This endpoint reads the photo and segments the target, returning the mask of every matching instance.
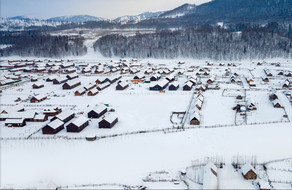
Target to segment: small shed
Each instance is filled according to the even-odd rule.
[[[244,177],[244,178],[248,180],[253,179],[257,179],[257,174],[253,166],[250,165],[252,164],[247,163],[241,167],[242,174]]]
[[[194,111],[190,118],[190,125],[200,125],[200,116],[198,112],[199,111]]]
[[[112,128],[118,121],[118,117],[114,115],[107,115],[103,120],[99,122],[99,128]]]

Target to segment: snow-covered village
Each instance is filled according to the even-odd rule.
[[[140,15],[127,7],[128,14],[120,12],[125,5],[117,3],[121,10],[112,13],[111,19],[101,18],[91,12],[89,6],[98,5],[93,1],[85,0],[88,4],[85,13],[94,15],[55,16],[61,15],[52,0],[48,3],[31,0],[39,9],[31,8],[30,12],[39,11],[38,15],[45,14],[43,5],[56,10],[43,18],[18,16],[8,10],[16,5],[25,6],[17,0],[2,0],[1,14],[0,80],[0,189],[125,189],[129,190],[174,189],[240,189],[259,190],[292,189],[292,16],[288,14],[292,7],[292,2],[284,0],[233,0],[175,0],[161,1],[162,8],[152,1],[148,8],[145,2],[143,11],[133,2],[128,2]],[[100,1],[99,14],[109,18],[107,10],[102,10],[107,3]],[[79,11],[80,1],[71,4]],[[63,12],[67,6],[60,5]]]

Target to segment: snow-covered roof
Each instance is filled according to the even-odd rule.
[[[83,116],[79,116],[79,117],[75,119],[70,123],[72,123],[77,126],[81,126],[83,124],[88,121],[88,118],[87,118]]]
[[[56,115],[57,118],[63,121],[65,119],[71,115],[75,113],[74,112],[70,110],[68,110],[64,112],[59,113],[61,114]]]
[[[43,119],[47,116],[43,114],[38,114],[36,115],[35,115],[34,119]]]
[[[48,126],[54,129],[58,128],[59,127],[65,123],[59,119],[55,119],[55,120],[47,124]]]
[[[118,118],[117,116],[113,114],[111,114],[107,115],[104,119],[105,120],[110,123],[111,123]]]
[[[194,86],[193,85],[193,83],[189,81],[186,83],[184,84],[190,87]]]
[[[102,104],[101,104],[99,105],[95,108],[93,109],[96,113],[100,113],[104,110],[108,108],[104,105]]]
[[[16,124],[23,123],[24,119],[22,118],[18,119],[7,119],[5,120],[5,124]]]
[[[72,86],[80,82],[80,80],[76,78],[75,79],[67,81],[66,84],[70,86]]]
[[[97,90],[99,89],[94,88],[89,91],[90,92],[94,94],[99,91]]]
[[[176,87],[180,86],[178,85],[180,84],[176,81],[175,81],[169,85],[172,85]]]
[[[241,168],[243,175],[245,175],[251,170],[255,173],[256,173],[255,168],[254,170],[253,165],[252,167],[250,163],[245,163],[247,164],[244,164]]]
[[[44,95],[38,95],[34,96],[35,99],[40,100],[44,98],[46,98],[46,96]]]
[[[78,89],[74,92],[79,92],[81,94],[87,91],[86,90],[84,87],[82,87]]]
[[[169,83],[169,81],[165,79],[163,79],[157,82],[152,84],[151,87],[153,87],[157,85],[161,87],[163,87]]]
[[[194,111],[191,115],[190,119],[193,120],[194,118],[198,120],[199,122],[200,120],[200,116],[198,111]]]
[[[121,83],[117,84],[124,88],[125,87],[129,84],[128,83],[124,81],[123,82],[119,82]]]

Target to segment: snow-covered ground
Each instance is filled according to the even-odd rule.
[[[275,162],[268,161],[292,157],[292,129],[291,125],[292,113],[292,107],[282,88],[283,77],[274,77],[266,84],[260,78],[264,73],[263,68],[276,69],[282,69],[273,65],[258,66],[254,63],[244,61],[236,63],[237,67],[231,67],[230,75],[225,75],[225,71],[229,66],[220,66],[215,62],[213,66],[207,66],[205,60],[186,60],[185,64],[179,67],[184,70],[192,66],[196,67],[194,72],[187,72],[182,76],[176,78],[180,86],[178,90],[161,92],[149,91],[149,87],[155,82],[134,84],[131,81],[135,75],[131,74],[123,75],[121,80],[131,84],[126,90],[120,91],[115,90],[117,81],[94,96],[74,96],[75,90],[107,75],[93,74],[89,75],[79,74],[80,86],[70,90],[63,90],[61,85],[54,85],[50,82],[43,81],[50,75],[39,76],[39,82],[44,84],[44,88],[32,89],[33,82],[26,82],[3,90],[0,97],[1,111],[13,112],[19,106],[23,106],[26,111],[42,112],[43,108],[51,106],[58,106],[64,110],[71,109],[77,116],[82,115],[87,116],[87,112],[98,104],[107,104],[109,108],[114,110],[119,119],[118,123],[111,129],[98,129],[98,123],[101,119],[91,119],[88,126],[79,133],[68,133],[65,129],[55,135],[44,135],[39,130],[49,122],[29,122],[22,128],[6,127],[4,121],[0,121],[1,133],[1,173],[0,188],[47,188],[57,186],[70,189],[93,188],[116,188],[145,186],[151,189],[187,189],[187,183],[190,188],[202,189],[201,179],[196,183],[197,177],[202,170],[187,170],[187,174],[190,178],[183,182],[179,175],[180,171],[185,171],[188,166],[192,165],[194,160],[202,160],[209,158],[222,157],[225,163],[223,168],[218,169],[218,181],[219,189],[257,189],[257,181],[244,179],[241,173],[233,168],[231,163],[234,156],[256,157],[259,164],[268,162],[266,173],[274,188],[291,188],[292,180],[291,169],[291,160]],[[170,119],[172,112],[184,112],[190,107],[193,112],[194,105],[189,105],[197,100],[197,91],[183,91],[183,86],[188,79],[186,75],[195,76],[200,67],[209,68],[210,76],[197,76],[204,85],[211,75],[215,77],[214,86],[218,85],[219,89],[213,88],[201,93],[205,98],[200,111],[201,121],[199,126],[190,125],[190,113],[188,113],[185,125],[185,130],[165,132],[173,127]],[[253,100],[257,109],[248,112],[239,126],[234,107],[238,104],[246,105],[249,99]],[[158,66],[169,67],[176,67],[179,60],[158,60],[148,59],[139,61],[142,65],[141,74],[148,67],[148,63]],[[149,133],[132,134],[101,139],[92,142],[86,141],[84,137],[91,135],[101,136],[106,135],[113,135],[137,131],[149,131]],[[75,62],[94,64],[103,63],[112,64],[111,60],[107,59],[80,59]],[[284,108],[274,108],[268,96],[275,91]],[[46,95],[47,99],[39,103],[32,103],[28,101],[29,97],[37,94]],[[234,73],[238,73],[239,83],[230,83],[230,76]],[[246,80],[250,77],[254,79],[257,87],[250,87]],[[44,139],[39,137],[81,137],[77,139],[56,138]],[[283,61],[283,68],[291,71],[292,65]],[[9,71],[1,70],[1,80],[8,76]],[[262,180],[265,172],[261,168],[259,175]],[[23,140],[35,131],[31,139]],[[11,137],[19,137],[23,139],[7,140]],[[93,41],[87,40],[88,45],[92,47]],[[243,96],[242,100],[235,99],[239,95]],[[154,180],[145,181],[147,176]],[[19,97],[23,102],[15,102]],[[288,88],[285,92],[292,92]],[[154,132],[150,130],[159,130]]]

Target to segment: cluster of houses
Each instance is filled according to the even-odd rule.
[[[204,100],[204,96],[200,93],[199,93],[196,98],[196,101],[195,102],[192,110],[193,110],[190,116],[190,125],[200,125],[201,118],[200,115],[199,111],[203,108],[202,107]]]
[[[95,119],[102,118],[98,125],[99,128],[112,128],[118,121],[118,117],[115,115],[111,113],[106,113],[108,112],[108,108],[104,105],[101,104],[88,112],[86,117],[82,115],[76,117],[76,115],[72,110],[68,110],[64,112],[62,112],[56,115],[51,119],[49,123],[42,128],[42,133],[45,134],[56,134],[65,128],[65,124],[66,126],[66,131],[69,132],[73,132],[77,133],[80,132],[88,126],[91,119]]]

